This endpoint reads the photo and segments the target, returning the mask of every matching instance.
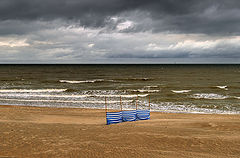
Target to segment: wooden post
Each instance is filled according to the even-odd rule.
[[[149,111],[150,109],[150,94],[149,96]]]
[[[106,96],[105,97],[105,111],[107,114],[107,107]]]
[[[120,95],[120,109],[122,112],[122,100]]]
[[[136,111],[138,108],[138,94],[136,97]]]

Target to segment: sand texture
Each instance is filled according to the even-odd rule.
[[[143,121],[130,122],[112,125],[105,125],[105,112],[102,110],[80,109],[27,107],[13,106],[0,106],[0,157],[80,157],[137,157],[141,158],[146,157],[153,157],[174,158],[178,157],[197,158],[240,158],[240,115],[215,115],[191,114],[151,113],[151,120]]]

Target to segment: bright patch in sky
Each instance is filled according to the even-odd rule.
[[[90,48],[94,47],[95,44],[91,43],[92,44],[88,44],[89,49]]]
[[[26,39],[17,40],[13,39],[9,39],[11,40],[1,40],[0,43],[0,48],[1,46],[6,47],[23,47],[30,46],[29,43],[26,42]]]
[[[129,28],[133,27],[134,23],[131,21],[126,21],[117,25],[117,30],[121,31]]]

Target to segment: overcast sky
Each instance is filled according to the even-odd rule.
[[[240,63],[240,0],[0,0],[0,63]]]

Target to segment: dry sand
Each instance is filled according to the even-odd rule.
[[[16,106],[0,106],[0,157],[94,157],[160,157],[173,158],[180,157],[199,158],[203,157],[210,158],[240,158],[240,115],[221,115],[187,114],[151,113],[151,120],[144,121],[130,122],[112,125],[105,125],[105,112],[102,110],[78,109],[56,108],[24,107]]]

